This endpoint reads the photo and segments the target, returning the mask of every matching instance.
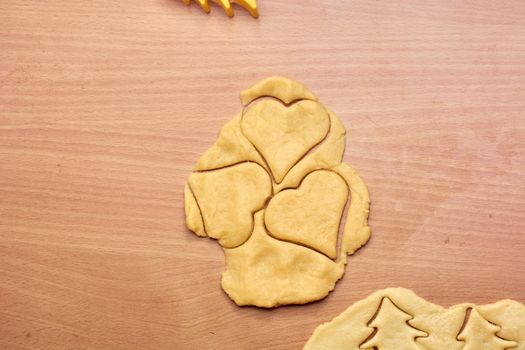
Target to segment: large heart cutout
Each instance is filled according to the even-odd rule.
[[[309,100],[302,100],[288,107],[275,99],[265,99],[248,108],[244,113],[241,125],[243,133],[262,155],[268,164],[276,182],[280,183],[289,170],[310,150],[324,139],[330,129],[330,119],[324,107],[317,102]]]
[[[265,215],[265,224],[270,234],[275,238],[304,245],[316,250],[333,259],[337,258],[337,242],[339,226],[349,193],[348,187],[343,178],[334,172],[326,170],[317,170],[306,176],[298,188],[285,190],[274,196],[267,207]]]

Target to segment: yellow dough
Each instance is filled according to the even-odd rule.
[[[301,100],[312,100],[317,101],[317,98],[302,84],[296,81],[283,77],[274,76],[262,80],[251,87],[241,92],[240,97],[242,104],[246,105],[258,98],[267,96],[274,97],[282,101],[286,104],[290,104],[294,101]]]
[[[271,307],[286,304],[301,304],[321,299],[333,289],[336,281],[341,277],[344,271],[344,264],[336,263],[323,255],[299,245],[280,241],[269,236],[265,231],[262,221],[263,212],[261,211],[255,214],[255,229],[249,240],[240,247],[232,249],[224,249],[227,263],[227,271],[222,274],[222,287],[230,297],[239,305],[256,305],[262,307]]]
[[[333,259],[337,258],[337,242],[339,225],[348,196],[348,188],[345,181],[335,172],[324,170],[316,170],[305,177],[299,188],[284,190],[273,197],[266,210],[265,219],[265,225],[271,235],[276,238],[301,244],[313,248]]]
[[[378,291],[366,298],[354,304],[333,320],[318,327],[305,345],[303,350],[454,350],[525,350],[525,306],[515,301],[503,300],[494,304],[479,306],[472,304],[464,304],[453,306],[448,309],[428,302],[409,290],[401,288],[391,288]]]
[[[456,339],[465,342],[466,346],[461,349],[464,350],[472,350],[485,349],[504,350],[510,348],[515,348],[518,342],[505,340],[498,335],[502,328],[483,318],[477,309],[471,309],[469,321]]]
[[[342,163],[332,169],[344,178],[351,191],[351,200],[346,219],[343,232],[342,243],[341,250],[346,254],[352,254],[369,241],[371,233],[369,226],[367,224],[370,203],[368,190],[366,186],[355,170],[347,164]]]
[[[252,161],[264,166],[263,160],[253,145],[249,142],[241,131],[240,125],[241,117],[241,113],[222,128],[218,138],[214,145],[201,156],[194,167],[194,170],[208,170],[215,169],[247,161]]]
[[[200,210],[194,196],[189,187],[187,183],[184,190],[185,206],[186,224],[188,228],[197,234],[198,236],[205,237],[206,233],[204,229],[204,225],[201,214]]]
[[[303,84],[281,77],[270,77],[241,92],[244,110],[222,128],[216,141],[197,162],[185,188],[186,226],[198,235],[217,239],[225,251],[226,269],[222,278],[222,287],[230,298],[240,305],[253,305],[263,307],[273,307],[285,304],[302,304],[323,298],[332,290],[343,274],[348,255],[353,253],[368,241],[371,233],[367,223],[369,208],[369,195],[365,184],[354,169],[341,162],[345,146],[345,129],[338,117],[324,107]]]
[[[266,160],[277,183],[280,183],[290,168],[325,137],[330,127],[330,118],[324,107],[316,101],[302,100],[290,106],[286,106],[276,100],[266,99],[255,104],[245,111],[241,124],[242,132]]]
[[[323,141],[300,160],[297,164],[293,166],[285,176],[282,182],[278,184],[274,183],[274,192],[278,192],[286,188],[297,187],[302,179],[309,173],[315,170],[322,169],[330,169],[341,164],[345,148],[345,134],[346,132],[342,123],[332,112],[328,111],[330,120],[330,129],[326,137]]]
[[[394,349],[402,347],[405,350],[420,350],[421,348],[416,344],[414,340],[419,337],[426,337],[428,334],[413,327],[410,322],[413,317],[399,308],[387,297],[381,300],[377,315],[368,323],[368,327],[373,329],[367,341],[359,346],[363,349],[371,349],[375,348],[382,349]]]
[[[204,224],[204,229],[208,236],[217,239],[222,246],[228,248],[239,246],[247,240],[253,229],[253,213],[261,209],[267,199],[271,194],[271,183],[265,170],[258,164],[247,162],[214,171],[193,173],[188,180],[189,187],[194,195],[202,216]]]

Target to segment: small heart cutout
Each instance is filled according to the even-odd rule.
[[[270,234],[275,238],[304,245],[316,250],[333,259],[337,258],[337,242],[339,225],[349,193],[348,186],[341,176],[331,171],[325,170],[317,170],[306,176],[298,188],[285,190],[274,196],[268,205],[265,214],[265,224]]]
[[[281,102],[271,99],[266,99],[255,104],[244,113],[241,125],[242,131],[249,141],[253,144],[266,160],[268,164],[276,182],[280,183],[289,170],[310,150],[324,139],[329,130],[330,124],[329,116],[323,106],[317,102],[309,100],[302,100],[290,106],[285,106]]]

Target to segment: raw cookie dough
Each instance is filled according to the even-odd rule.
[[[310,150],[324,139],[330,127],[330,119],[328,113],[320,103],[308,100],[301,100],[288,107],[278,100],[267,99],[250,106],[244,113],[241,124],[242,132],[261,154],[267,162],[276,182],[280,183],[291,168]]]
[[[344,272],[347,257],[367,242],[370,236],[368,224],[369,196],[366,186],[354,169],[341,162],[345,144],[345,130],[340,120],[330,111],[326,109],[304,85],[283,77],[270,77],[242,92],[243,111],[223,127],[215,144],[199,158],[185,189],[186,225],[198,235],[215,238],[224,249],[227,268],[222,277],[222,288],[239,305],[253,305],[263,307],[273,307],[285,304],[302,304],[323,298],[331,291]]]
[[[266,172],[260,165],[250,162],[246,162],[213,171],[192,173],[188,180],[188,185],[200,210],[204,228],[208,236],[217,239],[224,248],[231,248],[239,246],[247,240],[253,230],[253,213],[261,209],[266,201],[271,195],[271,182]],[[190,196],[187,201],[192,201]],[[195,232],[201,236],[200,232]]]
[[[222,287],[230,297],[239,305],[256,305],[262,307],[273,307],[277,304],[300,304],[323,298],[334,288],[336,282],[344,272],[344,265],[335,262],[323,255],[315,251],[296,244],[281,241],[269,236],[263,225],[263,210],[255,214],[255,229],[249,240],[240,247],[233,249],[225,249],[227,269],[222,276]]]
[[[318,327],[305,345],[303,350],[456,350],[525,350],[525,306],[513,300],[503,300],[493,304],[479,306],[467,303],[454,306],[447,309],[426,301],[407,289],[399,288],[392,288],[378,291],[366,298],[354,304],[333,320]]]
[[[324,170],[316,170],[306,176],[300,186],[296,189],[290,189],[284,190],[275,195],[267,207],[265,215],[265,225],[272,236],[278,239],[295,242],[312,248],[324,254],[333,259],[337,258],[337,242],[339,225],[349,193],[347,185],[343,178],[335,172]]]

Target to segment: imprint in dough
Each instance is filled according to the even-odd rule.
[[[301,84],[282,77],[271,77],[242,92],[241,98],[246,108],[223,127],[215,143],[198,161],[185,189],[186,226],[198,235],[217,239],[225,251],[226,269],[222,278],[222,286],[227,295],[239,305],[253,305],[263,307],[273,307],[285,304],[302,304],[323,298],[334,288],[337,281],[342,277],[347,258],[368,241],[371,233],[367,223],[369,208],[369,194],[364,182],[353,168],[341,162],[345,143],[345,129],[340,120],[317,101],[314,95]]]
[[[517,343],[514,341],[509,341],[497,335],[501,331],[501,327],[498,326],[483,318],[477,309],[471,308],[469,317],[466,319],[466,323],[457,338],[457,339],[466,343],[462,350],[478,350],[482,349],[493,350],[503,350],[516,347]]]
[[[467,303],[453,306],[447,309],[424,300],[408,289],[398,288],[383,289],[352,305],[331,321],[317,327],[305,346],[303,350],[400,350],[525,350],[525,305],[511,300],[503,300],[493,304],[479,306]]]
[[[324,254],[333,259],[337,258],[337,242],[339,225],[348,196],[348,188],[343,178],[334,172],[325,170],[316,170],[305,177],[299,188],[283,190],[273,197],[267,207],[265,217],[265,225],[271,235],[275,238],[308,246]]]
[[[265,170],[255,163],[247,162],[214,171],[193,173],[188,180],[189,187],[194,195],[201,212],[204,224],[204,229],[207,235],[218,240],[221,245],[226,248],[237,247],[247,240],[253,229],[253,213],[262,208],[266,200],[271,194],[271,183]]]
[[[242,132],[261,154],[266,161],[277,183],[281,182],[288,171],[311,149],[324,139],[328,132],[330,124],[330,118],[324,107],[317,102],[308,100],[301,100],[288,107],[281,102],[271,99],[265,99],[249,107],[242,116],[241,127]]]
[[[321,299],[333,289],[337,280],[341,277],[344,271],[344,264],[334,262],[325,256],[313,250],[294,244],[272,238],[265,231],[263,223],[263,212],[261,211],[255,214],[255,229],[249,240],[240,247],[232,249],[225,249],[227,269],[222,276],[222,287],[230,297],[239,305],[256,305],[262,307],[270,307],[286,304],[302,304]]]

